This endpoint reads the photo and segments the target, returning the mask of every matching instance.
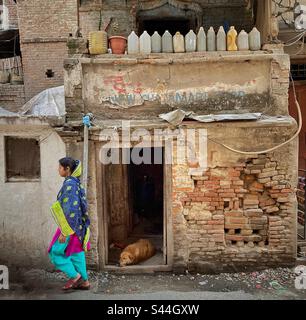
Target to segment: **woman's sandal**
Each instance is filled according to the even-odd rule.
[[[90,285],[89,282],[87,286],[85,283],[87,281],[85,281],[80,278],[73,286],[73,289],[80,290],[88,290],[90,289]]]
[[[80,274],[77,278],[68,280],[64,287],[62,287],[62,290],[66,291],[72,289],[73,289],[74,286],[81,278]]]

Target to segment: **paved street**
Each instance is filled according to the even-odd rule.
[[[46,272],[42,270],[20,270],[12,275],[12,279],[10,283],[10,290],[0,290],[0,299],[52,299],[61,300],[65,299],[72,300],[76,299],[105,300],[162,300],[167,299],[180,300],[269,300],[306,299],[306,290],[297,290],[294,285],[295,275],[292,269],[280,268],[275,270],[269,269],[258,272],[212,275],[189,274],[175,275],[171,273],[148,275],[120,275],[104,273],[89,272],[92,286],[91,291],[73,291],[65,294],[60,288],[66,280],[62,274]]]

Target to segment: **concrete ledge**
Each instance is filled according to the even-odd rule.
[[[47,117],[25,116],[11,116],[7,117],[3,116],[2,118],[0,115],[0,131],[2,127],[11,126],[34,126],[32,125],[39,126],[56,126],[54,127],[63,126],[65,123],[65,118],[63,117]]]
[[[239,61],[243,62],[247,60],[256,61],[263,61],[272,60],[276,55],[287,56],[285,53],[278,54],[272,53],[269,51],[245,51],[229,52],[207,52],[177,53],[166,53],[142,55],[119,55],[109,54],[93,56],[85,55],[73,56],[69,59],[65,59],[64,64],[69,63],[70,59],[74,59],[78,58],[81,64],[118,64],[122,65],[145,64],[158,64],[165,65],[163,64],[184,63],[214,62],[219,61]]]

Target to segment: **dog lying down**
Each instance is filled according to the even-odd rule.
[[[147,260],[153,256],[154,256],[156,250],[155,248],[149,240],[143,239],[141,239],[136,242],[125,247],[120,256],[120,266],[123,267],[129,265],[134,265],[139,263],[140,262]]]

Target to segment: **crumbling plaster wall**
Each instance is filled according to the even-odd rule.
[[[0,119],[0,201],[1,205],[0,212],[0,264],[25,266],[32,267],[51,267],[47,253],[48,246],[56,229],[56,225],[50,213],[50,205],[56,200],[56,196],[62,184],[62,180],[58,173],[58,160],[65,155],[65,146],[62,140],[54,131],[50,126],[39,121],[31,121],[6,120]],[[40,139],[41,173],[41,178],[39,182],[6,182],[5,161],[4,136],[11,136],[9,135],[20,137],[31,137]]]
[[[174,55],[165,54],[154,57],[124,58],[114,57],[90,59],[75,55],[73,58],[65,60],[65,91],[67,115],[68,120],[79,120],[81,113],[92,112],[101,119],[157,119],[159,114],[181,108],[187,111],[193,111],[199,114],[260,112],[266,115],[288,115],[288,87],[289,83],[288,72],[290,64],[289,56],[282,53],[281,48],[278,52],[273,53],[266,51],[252,54],[238,53],[232,54],[228,53],[203,55],[199,53],[192,54]],[[145,71],[146,77],[142,77]]]
[[[270,266],[289,265],[294,265],[296,257],[296,217],[297,205],[295,191],[297,183],[297,140],[293,141],[288,145],[268,154],[249,156],[234,153],[211,141],[218,141],[242,151],[259,150],[264,150],[278,144],[291,136],[296,128],[292,123],[278,127],[274,126],[259,127],[231,124],[227,125],[223,124],[209,128],[207,134],[212,140],[208,141],[208,170],[195,169],[195,163],[172,166],[173,183],[172,203],[174,247],[174,270],[181,272],[186,269],[198,272],[215,272],[263,268]]]

